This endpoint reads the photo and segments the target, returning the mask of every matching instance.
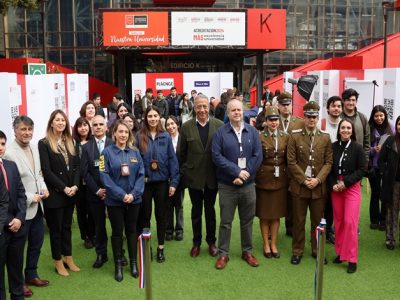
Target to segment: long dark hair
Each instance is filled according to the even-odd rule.
[[[342,119],[339,123],[338,125],[337,136],[337,140],[340,141],[341,141],[340,130],[341,125],[343,122],[347,122],[351,124],[352,130],[352,134],[350,138],[352,141],[356,141],[356,134],[355,130],[354,123],[346,119]]]
[[[376,139],[375,134],[375,129],[379,134],[380,135],[387,134],[391,135],[392,131],[388,121],[388,115],[386,109],[381,105],[377,105],[372,109],[371,114],[369,119],[370,131],[370,144],[372,145],[374,144]],[[384,115],[384,120],[382,124],[380,125],[376,124],[374,117],[377,112],[382,112]]]
[[[147,152],[149,140],[150,127],[148,122],[147,117],[150,111],[156,111],[160,117],[161,119],[161,115],[159,110],[157,106],[151,105],[152,106],[148,106],[144,114],[144,117],[142,123],[142,127],[139,132],[139,148],[142,153]],[[158,134],[164,131],[161,125],[161,122],[159,122],[156,129],[157,133]]]
[[[86,124],[89,128],[88,135],[86,139],[87,140],[89,140],[92,135],[91,127],[89,121],[84,117],[79,117],[76,121],[74,125],[72,135],[75,141],[79,143],[82,141],[82,137],[80,135],[78,131],[78,129],[82,124]]]

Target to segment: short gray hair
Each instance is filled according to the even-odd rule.
[[[194,102],[194,106],[196,106],[196,104],[199,100],[203,99],[207,100],[208,106],[210,106],[209,100],[207,96],[203,94],[199,94],[195,97]]]
[[[34,124],[33,120],[29,117],[25,115],[21,115],[16,117],[13,122],[13,128],[15,131],[18,127],[20,123],[22,123],[28,126],[34,126]]]

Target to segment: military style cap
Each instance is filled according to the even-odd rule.
[[[292,102],[292,96],[291,94],[287,92],[284,92],[280,94],[277,98],[278,103],[282,105],[287,104],[291,104]]]
[[[303,106],[304,115],[309,116],[319,116],[319,113],[320,107],[317,102],[313,101],[310,101]]]
[[[266,108],[265,117],[268,119],[279,119],[280,116],[277,108],[273,106],[270,106]]]

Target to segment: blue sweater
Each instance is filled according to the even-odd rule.
[[[149,136],[147,151],[145,152],[140,152],[142,157],[145,169],[145,174],[146,178],[150,181],[165,181],[170,180],[170,186],[177,188],[176,187],[178,186],[180,177],[179,172],[179,164],[173,147],[172,140],[168,133],[164,132],[157,134],[154,140]],[[152,160],[157,160],[159,169],[156,171],[152,171],[150,167]],[[136,138],[139,149],[140,149],[140,132]]]
[[[99,168],[100,174],[100,178],[106,190],[105,205],[110,206],[121,206],[126,205],[123,201],[124,196],[131,193],[134,197],[134,201],[130,204],[137,204],[142,202],[142,196],[144,189],[144,168],[142,159],[138,150],[134,150],[130,148],[126,148],[123,150],[119,149],[116,145],[112,144],[104,149],[100,158],[100,164]],[[129,176],[121,176],[121,164],[128,164],[130,173]]]
[[[212,146],[212,159],[217,168],[216,173],[218,182],[229,185],[234,186],[233,182],[236,177],[237,179],[241,170],[238,164],[238,160],[240,151],[238,139],[230,123],[227,123],[218,129],[213,137]],[[244,126],[241,137],[243,151],[243,155],[246,159],[246,166],[245,170],[250,173],[250,178],[243,183],[246,184],[254,183],[256,174],[256,172],[261,164],[263,156],[261,142],[257,130],[244,122]]]

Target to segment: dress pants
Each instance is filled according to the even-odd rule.
[[[307,209],[310,208],[311,232],[310,230],[311,238],[312,254],[317,255],[317,245],[315,233],[315,230],[323,216],[325,199],[323,198],[317,198],[315,199],[299,197],[300,196],[292,193],[293,201],[293,227],[292,250],[292,254],[296,256],[302,256],[304,252],[305,240],[305,226],[307,213]]]
[[[188,189],[192,205],[191,215],[193,235],[193,245],[200,246],[202,242],[202,220],[203,206],[204,204],[204,209],[206,228],[206,242],[210,245],[215,244],[216,240],[216,219],[215,206],[216,196],[219,189],[211,189],[206,186],[203,190],[199,190],[190,188]]]
[[[49,229],[50,242],[51,246],[52,258],[55,260],[59,260],[64,256],[72,256],[71,228],[74,206],[73,204],[68,206],[60,208],[49,208],[45,206],[45,214],[47,225]]]
[[[39,206],[36,214],[34,218],[29,220],[26,220],[24,226],[27,233],[27,251],[26,255],[25,276],[25,280],[30,280],[36,278],[40,278],[37,271],[40,254],[44,239],[44,230],[43,215],[42,208]]]
[[[0,300],[6,300],[5,279],[5,267],[7,265],[8,281],[10,296],[11,300],[20,300],[24,299],[24,292],[23,287],[24,283],[23,270],[23,263],[24,245],[26,237],[26,231],[24,227],[22,227],[18,233],[12,233],[6,228],[0,238]]]
[[[375,170],[374,172],[370,172],[368,176],[369,181],[371,189],[370,205],[369,209],[370,215],[370,224],[378,224],[384,225],[386,221],[386,204],[380,200],[381,190],[382,176],[379,170]]]
[[[144,192],[142,197],[142,201],[139,214],[139,235],[143,230],[143,228],[150,228],[151,217],[152,211],[152,200],[154,197],[155,210],[155,214],[157,229],[157,236],[159,245],[164,245],[165,238],[166,224],[166,213],[168,202],[168,194],[169,186],[168,181],[161,181],[155,182],[146,182]]]
[[[400,202],[400,183],[399,181],[395,181],[393,189],[393,200],[391,204],[387,206],[386,228],[386,239],[391,241],[395,241],[398,237],[399,220]]]
[[[95,250],[97,255],[107,255],[107,246],[108,240],[106,228],[106,207],[103,200],[98,199],[89,201],[89,206],[94,223],[95,227],[96,242],[96,246]],[[95,197],[91,195],[90,197]]]
[[[80,232],[81,238],[82,240],[86,240],[88,238],[93,241],[95,233],[95,227],[93,217],[90,209],[89,202],[87,196],[88,195],[87,190],[87,186],[82,184],[81,184],[77,193],[76,209],[77,211],[77,220]]]
[[[220,220],[218,244],[219,256],[225,256],[229,255],[232,224],[235,215],[236,207],[238,208],[240,222],[241,244],[242,252],[252,252],[252,234],[253,222],[255,214],[256,204],[256,193],[254,184],[248,184],[244,186],[231,186],[219,183],[218,187],[219,191]]]
[[[333,228],[333,211],[331,195],[332,194],[328,193],[326,195],[324,213],[324,217],[326,221],[326,230],[328,233],[333,231],[332,226]]]
[[[353,263],[357,263],[358,257],[358,224],[360,212],[361,196],[361,189],[359,182],[349,187],[344,192],[336,192],[332,191],[332,199],[335,228],[335,251],[342,261],[347,261]]]
[[[167,215],[166,226],[166,233],[171,235],[175,232],[176,233],[183,233],[184,224],[183,213],[183,205],[184,193],[184,189],[179,185],[175,192],[173,196],[168,199]],[[174,212],[175,214],[175,219],[176,219],[174,228]]]
[[[287,197],[286,202],[287,200],[286,207],[286,212],[285,221],[286,233],[292,234],[293,230],[293,206],[292,202],[293,202],[292,196],[290,192],[287,192]]]

